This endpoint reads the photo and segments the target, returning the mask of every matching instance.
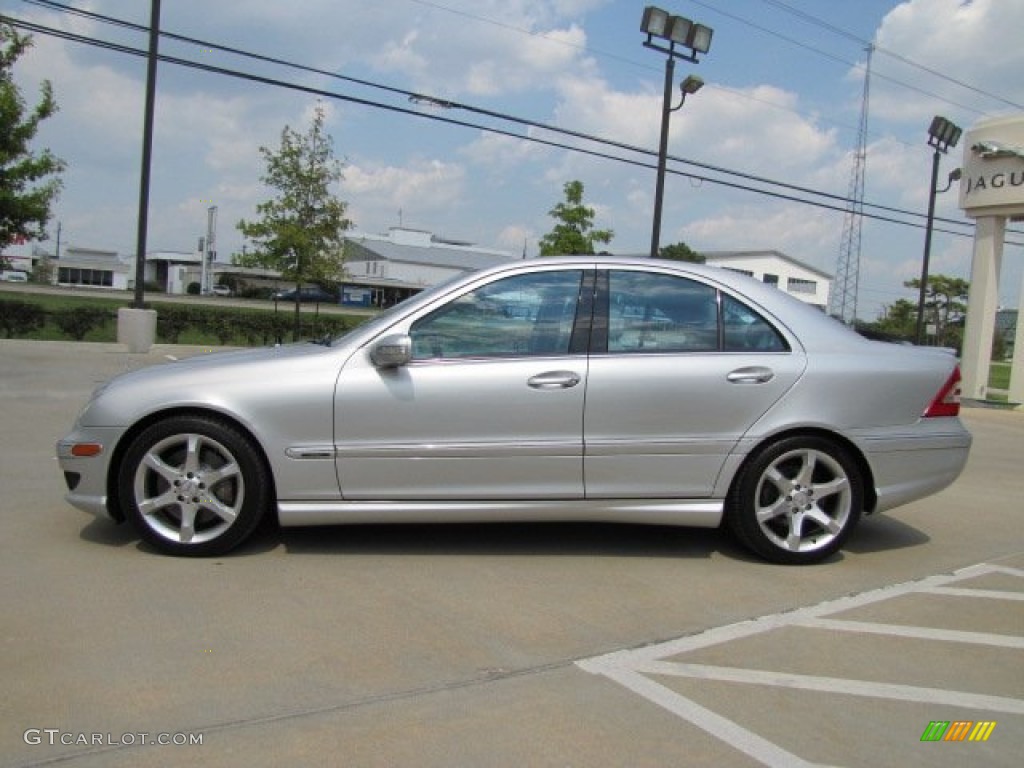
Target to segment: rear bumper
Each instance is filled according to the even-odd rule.
[[[870,512],[881,512],[937,493],[952,484],[962,472],[967,462],[972,441],[970,434],[958,419],[923,419],[912,428],[880,433],[876,431],[858,436],[856,440],[863,450],[874,475],[877,503]]]

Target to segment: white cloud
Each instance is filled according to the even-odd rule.
[[[979,93],[985,91],[1019,105],[1024,104],[1024,82],[1019,75],[1024,69],[1024,49],[1020,44],[1020,30],[1024,28],[1024,3],[1001,0],[909,0],[895,7],[882,21],[875,41],[881,49],[874,57],[878,74],[922,89],[912,92],[883,78],[875,78],[872,88],[872,113],[885,119],[921,122],[923,129],[933,114],[948,112],[951,118],[965,127],[985,113],[1019,110],[1007,103]],[[965,87],[908,64],[905,59],[971,86]],[[898,57],[891,56],[886,51],[894,52]]]
[[[437,160],[416,159],[405,166],[378,167],[353,165],[346,169],[341,198],[351,201],[353,218],[359,228],[372,229],[379,227],[381,222],[392,222],[399,209],[413,221],[429,222],[431,217],[462,205],[465,183],[465,170],[462,166]]]
[[[841,214],[810,210],[793,206],[746,205],[733,207],[680,228],[677,239],[669,237],[669,241],[680,239],[699,250],[741,250],[772,249],[782,251],[811,265],[829,271],[833,269],[838,239],[837,222],[841,222]]]

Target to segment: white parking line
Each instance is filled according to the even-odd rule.
[[[948,574],[887,587],[801,609],[711,629],[700,634],[629,651],[620,651],[576,662],[580,668],[593,674],[603,675],[696,726],[766,766],[808,766],[808,762],[759,735],[650,679],[648,675],[679,677],[833,693],[1020,714],[1024,714],[1024,700],[944,689],[689,663],[669,659],[694,651],[786,627],[810,628],[963,643],[1024,650],[1024,637],[828,618],[836,614],[899,597],[916,594],[977,597],[994,600],[1022,600],[1024,593],[948,586],[981,576],[1000,574],[1024,578],[1024,570],[982,564]]]
[[[952,642],[1018,649],[1024,649],[1024,637],[1019,637],[997,634],[889,624],[825,618],[812,618],[793,622],[793,626],[870,634],[875,634],[908,638]]]
[[[1003,600],[1013,600],[1024,601],[1024,592],[1016,592],[997,590],[988,590],[964,588],[944,587],[935,587],[924,591],[930,594],[961,597],[980,598],[987,598]]]

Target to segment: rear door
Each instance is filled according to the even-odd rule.
[[[710,285],[671,273],[638,269],[615,269],[599,273],[594,338],[589,373],[584,429],[586,494],[588,498],[702,498],[710,496],[725,459],[747,429],[796,382],[806,366],[803,352],[791,348],[785,337],[752,307]]]

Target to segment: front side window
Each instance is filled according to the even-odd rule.
[[[462,295],[414,323],[410,330],[414,360],[541,356],[557,356],[569,354],[583,274],[581,270],[539,272],[500,279]]]

